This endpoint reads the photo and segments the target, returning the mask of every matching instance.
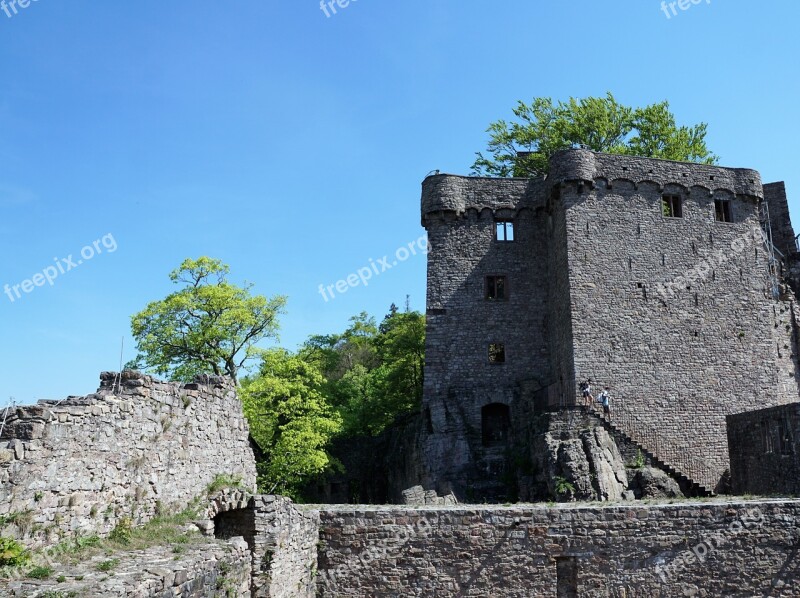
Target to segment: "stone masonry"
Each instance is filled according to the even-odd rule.
[[[429,235],[426,358],[423,416],[428,430],[422,440],[423,470],[414,482],[441,493],[453,489],[461,501],[471,489],[479,489],[473,499],[499,499],[507,482],[514,455],[528,448],[530,413],[580,405],[578,381],[593,377],[596,391],[610,385],[618,427],[664,463],[712,491],[720,486],[730,465],[724,420],[728,414],[798,401],[797,314],[793,292],[783,285],[761,230],[766,190],[775,242],[788,251],[794,239],[782,184],[763,186],[757,171],[569,150],[554,155],[548,177],[537,179],[499,179],[437,175],[424,179],[422,193],[422,222]]]
[[[202,377],[192,384],[165,383],[132,371],[120,374],[102,373],[99,392],[85,397],[71,397],[61,402],[45,401],[33,407],[21,407],[9,414],[0,442],[0,472],[0,515],[14,515],[15,524],[4,525],[2,535],[16,537],[33,548],[73,535],[108,534],[124,516],[142,525],[160,511],[182,509],[204,492],[217,475],[239,476],[244,487],[255,489],[255,462],[249,440],[249,429],[233,387],[223,378]]]
[[[415,508],[349,506],[323,507],[320,513],[320,539],[317,595],[324,598],[376,596],[395,597],[508,597],[655,598],[681,596],[794,597],[800,595],[798,548],[800,544],[800,501],[722,501],[666,504],[577,505],[548,507],[543,505],[430,507]]]
[[[739,494],[774,495],[800,495],[800,404],[792,404],[728,416],[728,438],[730,447],[732,488],[733,492]]]

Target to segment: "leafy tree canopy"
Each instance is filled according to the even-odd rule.
[[[278,316],[283,313],[286,300],[283,296],[268,297],[251,294],[252,284],[241,287],[228,283],[229,267],[219,260],[201,256],[197,260],[188,259],[169,275],[174,284],[183,285],[181,289],[161,300],[150,303],[145,309],[132,317],[132,331],[139,353],[136,359],[125,367],[149,369],[175,380],[191,380],[195,375],[204,373],[230,376],[237,383],[239,371],[247,361],[258,355],[257,343],[268,338],[277,338]]]
[[[379,434],[399,416],[419,408],[422,396],[425,326],[425,318],[421,313],[412,311],[401,312],[392,304],[389,313],[378,326],[375,319],[363,313],[351,318],[349,327],[344,333],[311,337],[300,351],[300,356],[320,369],[325,378],[324,391],[331,403],[342,415],[344,424],[342,434],[348,436]]]
[[[501,119],[491,123],[487,131],[490,135],[488,157],[479,151],[471,172],[475,175],[501,177],[538,177],[547,174],[551,155],[560,150],[583,147],[594,151],[711,164],[717,163],[717,157],[710,152],[706,144],[707,124],[702,123],[692,126],[678,126],[667,101],[639,108],[624,106],[609,92],[605,97],[571,98],[565,102],[543,97],[536,98],[529,104],[520,101],[513,111],[515,118],[511,123]]]
[[[341,431],[342,420],[340,415],[331,407],[322,392],[324,380],[318,369],[312,364],[282,349],[273,349],[262,353],[262,361],[258,376],[243,381],[241,393],[245,415],[250,423],[251,435],[264,453],[265,460],[258,463],[259,487],[262,492],[283,494],[299,500],[301,488],[310,478],[338,465],[325,450],[333,436]]]

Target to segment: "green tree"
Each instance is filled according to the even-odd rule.
[[[323,378],[318,369],[307,361],[282,349],[273,349],[262,353],[262,363],[257,377],[243,381],[241,393],[245,414],[250,424],[252,437],[264,453],[265,460],[258,464],[259,487],[262,492],[283,494],[298,500],[302,486],[312,477],[338,465],[329,455],[326,448],[332,437],[341,431],[342,418],[328,403],[322,392]]]
[[[239,370],[251,359],[258,355],[257,343],[268,338],[277,338],[278,316],[283,313],[286,300],[283,296],[268,297],[251,294],[252,284],[241,287],[228,283],[229,267],[219,260],[201,256],[198,260],[187,259],[169,275],[173,283],[185,285],[164,299],[150,303],[144,310],[132,316],[132,330],[139,354],[129,367],[149,369],[177,380],[190,380],[197,374],[205,373],[230,376],[237,384]]]
[[[490,135],[488,157],[479,151],[472,169],[474,174],[484,176],[509,177],[537,177],[547,174],[551,155],[560,150],[582,147],[595,151],[712,164],[717,162],[717,157],[706,147],[707,124],[703,123],[690,127],[678,126],[666,100],[639,109],[621,105],[610,92],[605,97],[571,98],[565,102],[543,97],[536,98],[529,104],[519,101],[513,112],[516,119],[510,123],[503,120],[492,122],[487,130]]]
[[[379,434],[400,415],[418,408],[421,403],[425,323],[424,316],[418,312],[399,313],[393,304],[389,313],[378,327],[373,318],[364,312],[350,319],[350,326],[341,334],[310,337],[300,352],[300,357],[320,369],[325,377],[324,393],[343,418],[343,436],[352,436]]]

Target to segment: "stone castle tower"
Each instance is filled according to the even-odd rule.
[[[470,488],[485,496],[508,472],[510,459],[531,449],[529,423],[536,414],[580,406],[578,381],[592,377],[596,387],[611,386],[615,426],[662,461],[709,491],[717,487],[729,465],[725,415],[798,401],[797,312],[793,293],[782,283],[780,268],[797,256],[783,184],[762,185],[757,171],[569,150],[554,155],[546,179],[501,179],[435,175],[422,182],[422,223],[429,234],[426,363],[424,398],[424,484],[468,494]]]

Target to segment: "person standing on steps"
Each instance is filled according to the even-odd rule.
[[[606,386],[601,392],[598,396],[598,402],[602,405],[604,414],[609,421],[611,420],[610,399],[609,387]]]
[[[586,412],[588,413],[592,406],[594,399],[591,393],[591,389],[592,379],[588,378],[585,382],[580,382],[580,389],[582,393],[584,400],[584,407]]]

